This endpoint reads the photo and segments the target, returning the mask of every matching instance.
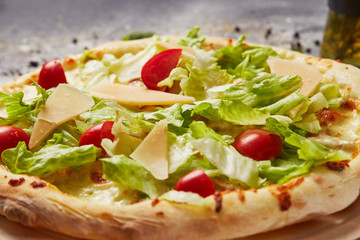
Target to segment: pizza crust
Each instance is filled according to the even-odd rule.
[[[82,200],[61,192],[54,186],[36,177],[11,174],[5,166],[0,167],[0,213],[9,219],[29,226],[43,228],[77,237],[93,239],[228,239],[246,236],[283,227],[287,225],[323,215],[334,213],[350,205],[358,197],[360,185],[360,157],[358,156],[349,163],[349,167],[345,167],[343,171],[334,171],[322,166],[316,168],[308,175],[290,180],[287,184],[279,186],[275,185],[257,190],[237,190],[221,192],[207,198],[208,206],[198,206],[155,199],[130,205],[120,206],[101,205],[94,202]],[[277,48],[273,48],[283,57],[292,60],[305,62],[318,68],[324,76],[324,81],[336,82],[352,88],[348,90],[350,98],[356,98],[360,93],[360,70],[353,67],[330,60],[315,58],[307,55]],[[114,42],[106,44],[92,50],[99,57],[107,51],[119,57],[126,52],[136,53],[145,47],[149,39],[126,42]],[[3,86],[3,90],[10,93],[21,90],[24,85],[37,80],[38,70],[17,79]],[[224,38],[208,38],[206,46],[210,48],[217,48],[230,45],[232,40]],[[25,180],[20,185],[14,186],[9,183],[17,183],[21,177]],[[180,37],[168,37],[171,41],[175,42]]]

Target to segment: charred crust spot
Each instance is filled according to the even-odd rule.
[[[222,196],[220,192],[215,192],[214,196],[215,204],[215,210],[216,212],[220,212],[222,207]]]
[[[91,179],[94,183],[99,184],[104,184],[110,182],[102,177],[103,175],[103,173],[101,172],[92,172],[90,176]]]
[[[14,187],[19,186],[25,182],[25,179],[22,177],[18,179],[10,179],[8,183],[10,185]]]
[[[287,211],[291,206],[291,197],[290,193],[286,190],[281,189],[281,191],[278,187],[277,191],[271,191],[271,194],[277,198],[279,202],[279,207],[281,211]]]
[[[278,185],[275,187],[269,189],[270,193],[278,199],[279,203],[279,207],[281,211],[286,211],[290,208],[292,204],[291,200],[291,196],[289,192],[289,190],[290,190],[301,184],[304,180],[303,176],[299,178],[293,179],[291,180],[287,183],[283,185]]]
[[[237,191],[238,195],[238,199],[242,202],[245,202],[245,191],[243,189],[239,188]]]
[[[34,181],[30,184],[34,189],[38,188],[42,188],[47,186],[47,184],[43,182],[40,182]]]
[[[154,207],[161,201],[157,198],[156,198],[152,200],[151,205],[153,207]]]
[[[313,179],[315,183],[320,184],[320,185],[324,183],[324,178],[320,176],[316,175],[315,175],[311,178]]]
[[[349,164],[349,160],[343,160],[341,161],[333,162],[329,161],[331,162],[326,162],[326,164],[325,164],[328,169],[338,171],[342,171],[345,167],[349,167],[348,162]]]
[[[156,216],[161,217],[162,217],[164,216],[164,212],[160,211],[161,212],[156,212]]]

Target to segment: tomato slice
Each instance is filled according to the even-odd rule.
[[[113,121],[106,121],[97,124],[91,127],[84,132],[81,136],[79,140],[79,146],[88,145],[92,144],[97,147],[101,148],[102,150],[103,155],[106,155],[106,151],[102,148],[101,143],[102,139],[107,138],[113,141],[115,137],[114,136],[111,132],[112,127],[114,123]]]
[[[177,191],[181,191],[190,192],[196,193],[203,197],[206,197],[215,193],[215,189],[213,184],[209,177],[205,174],[205,172],[199,169],[196,169],[191,172],[180,178],[176,184],[174,189]]]
[[[256,160],[268,160],[275,159],[279,154],[281,150],[282,144],[280,136],[263,129],[255,129],[251,130],[248,130],[241,134],[236,137],[233,146],[242,154]]]
[[[9,148],[13,148],[17,146],[19,142],[24,141],[28,147],[28,145],[30,137],[28,134],[21,129],[16,127],[10,126],[0,126],[0,154],[5,150]]]
[[[154,56],[147,62],[145,64],[142,69],[141,73],[141,77],[143,82],[148,89],[156,90],[160,91],[164,91],[167,87],[158,87],[157,84],[169,76],[171,71],[176,67],[180,58],[183,49],[169,49],[159,53]]]
[[[62,83],[67,83],[66,76],[60,61],[56,59],[48,62],[44,64],[40,72],[39,77],[38,84],[43,88],[47,90],[51,88],[55,87]]]

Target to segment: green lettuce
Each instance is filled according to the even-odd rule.
[[[146,194],[151,198],[157,197],[169,190],[164,181],[161,181],[154,178],[151,173],[138,163],[136,161],[129,158],[123,155],[117,155],[110,158],[101,158],[100,161],[102,161],[103,169],[103,176],[104,178],[112,181],[121,183],[121,184],[130,189],[134,189]]]
[[[247,157],[241,155],[234,147],[230,146],[224,146],[221,142],[217,141],[212,138],[202,138],[200,139],[196,139],[191,142],[195,149],[199,151],[207,160],[217,167],[220,172],[228,177],[233,180],[236,180],[249,187],[256,188],[258,187],[260,182],[257,166],[255,161]]]
[[[91,145],[87,145],[79,147],[72,147],[63,144],[63,138],[58,135],[51,140],[41,149],[37,152],[33,153],[27,149],[26,143],[20,141],[16,148],[7,149],[2,153],[1,157],[4,164],[9,167],[12,173],[24,173],[35,176],[40,176],[63,168],[70,167],[74,168],[83,166],[87,164],[95,161],[97,157],[101,154],[101,150]]]
[[[200,27],[196,26],[194,26],[189,32],[185,38],[181,39],[178,43],[180,45],[191,47],[195,47],[200,48],[202,43],[206,40],[206,37],[204,35],[198,34]]]
[[[302,79],[298,76],[276,76],[278,75],[263,72],[256,75],[253,79],[244,81],[240,84],[235,85],[224,91],[224,98],[232,100],[241,100],[246,104],[252,107],[262,107],[270,105],[289,95],[297,90],[299,90],[302,84]]]
[[[333,151],[322,145],[310,139],[300,135],[291,130],[287,127],[283,125],[273,118],[268,118],[266,121],[266,126],[270,131],[275,132],[279,134],[284,138],[284,142],[288,145],[296,149],[297,154],[299,159],[310,161],[314,161],[315,165],[319,165],[324,163],[328,161],[336,161],[345,160],[349,158],[340,152]]]
[[[243,103],[241,100],[217,100],[215,101],[207,101],[201,102],[193,109],[192,114],[197,114],[206,118],[210,120],[219,121],[221,120],[229,122],[236,125],[261,125],[265,124],[265,120],[271,115],[268,112],[255,109],[252,108]]]

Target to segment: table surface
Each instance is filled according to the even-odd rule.
[[[186,0],[170,0],[166,1],[154,0],[134,0],[130,1],[106,0],[64,0],[60,1],[40,0],[0,0],[0,84],[39,67],[46,61],[82,52],[86,48],[91,48],[106,42],[120,40],[130,32],[135,31],[151,31],[157,34],[186,34],[195,25],[200,26],[202,34],[237,38],[242,35],[246,35],[248,40],[255,43],[268,44],[289,48],[300,43],[304,51],[316,56],[319,54],[319,42],[321,42],[328,11],[326,0],[271,0],[206,0],[202,1]]]
[[[237,38],[242,35],[247,35],[247,40],[255,43],[266,44],[289,48],[293,45],[300,45],[304,51],[315,56],[319,56],[319,46],[321,42],[328,11],[326,0],[304,0],[300,1],[292,0],[208,0],[204,1],[184,0],[170,0],[166,1],[152,0],[136,0],[128,1],[106,0],[64,0],[60,1],[40,0],[0,0],[0,84],[41,66],[46,61],[57,58],[61,58],[82,52],[86,48],[91,48],[106,42],[119,40],[132,31],[151,31],[161,35],[178,34],[185,35],[194,25],[201,26],[201,33],[208,35]],[[360,199],[349,208],[332,216],[322,218],[267,234],[260,235],[245,239],[277,239],[280,233],[283,239],[331,239],[344,239],[344,231],[348,234],[348,239],[357,238],[358,233],[354,224],[358,221]],[[0,235],[8,239],[71,239],[65,236],[58,235],[41,230],[28,228],[0,217]],[[305,228],[310,230],[306,232],[301,230]]]

